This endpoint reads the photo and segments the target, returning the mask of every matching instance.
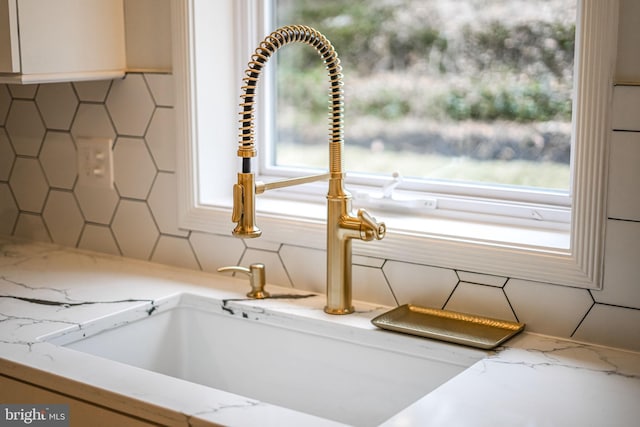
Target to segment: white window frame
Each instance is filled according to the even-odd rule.
[[[600,289],[606,218],[606,188],[610,115],[617,36],[618,1],[582,0],[578,8],[579,22],[576,33],[576,46],[587,46],[583,52],[578,47],[574,65],[582,74],[574,96],[573,136],[576,141],[572,146],[572,194],[571,221],[569,229],[540,228],[535,219],[506,223],[451,217],[425,216],[371,212],[387,223],[388,233],[383,241],[370,243],[353,242],[355,254],[578,287]],[[172,0],[174,23],[173,53],[176,94],[178,205],[180,226],[187,229],[230,235],[233,225],[230,219],[231,189],[240,165],[236,157],[238,108],[241,78],[250,54],[265,35],[236,30],[240,28],[261,29],[260,12],[255,0]],[[257,221],[263,231],[261,240],[320,249],[325,247],[325,198],[315,201],[297,200],[267,193],[257,199]],[[199,29],[198,43],[194,37],[194,26]],[[257,126],[268,126],[258,118]]]
[[[383,198],[383,188],[393,182],[392,173],[394,169],[389,169],[386,176],[347,171],[346,183],[354,198],[354,205],[374,209],[381,215],[386,216],[389,211],[415,215],[503,225],[512,225],[564,232],[555,238],[541,237],[550,247],[569,248],[569,230],[571,219],[571,199],[569,191],[537,188],[529,188],[489,183],[411,178],[402,178],[393,191],[393,197]],[[276,165],[272,154],[272,143],[277,136],[275,131],[278,114],[271,109],[275,104],[276,78],[275,67],[269,65],[262,72],[258,99],[256,141],[260,154],[258,161],[260,177],[265,181],[276,181],[306,174],[321,173],[324,171]],[[258,36],[265,34],[274,26],[275,14],[271,1],[253,0],[252,9],[256,15],[255,46],[263,38]],[[293,200],[320,200],[326,193],[326,184],[316,183],[300,187],[293,187],[282,191],[283,197]],[[511,241],[506,235],[502,240]],[[348,138],[345,145],[349,144]]]

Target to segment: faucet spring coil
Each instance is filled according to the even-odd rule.
[[[329,143],[342,145],[344,141],[344,100],[342,68],[337,53],[327,38],[319,32],[311,27],[299,25],[292,25],[279,28],[266,37],[251,56],[243,81],[240,109],[240,116],[238,156],[245,158],[255,157],[257,153],[255,146],[255,129],[254,118],[256,88],[258,80],[264,66],[269,59],[279,48],[294,42],[300,42],[314,47],[322,59],[328,72],[330,82],[329,105]],[[330,172],[342,172],[342,159],[330,154]]]

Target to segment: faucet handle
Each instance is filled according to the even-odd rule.
[[[241,221],[244,206],[244,191],[242,185],[238,184],[233,184],[233,199],[234,201],[232,211],[232,221],[237,223]]]
[[[232,233],[234,236],[244,238],[253,238],[261,236],[261,231],[255,223],[255,178],[253,173],[238,173],[238,183],[233,186],[233,200],[232,221],[237,224]]]
[[[370,215],[365,209],[359,209],[357,213],[358,218],[362,221],[366,228],[367,229],[360,233],[363,233],[367,236],[363,236],[363,240],[371,240],[374,238],[380,240],[385,236],[386,232],[386,226],[384,222],[378,223],[375,218]]]
[[[239,272],[248,275],[250,280],[251,291],[246,294],[249,298],[260,299],[269,298],[270,294],[264,290],[266,282],[266,276],[265,265],[261,263],[254,263],[256,264],[251,264],[249,268],[238,266],[231,266],[221,267],[216,270],[219,272]]]

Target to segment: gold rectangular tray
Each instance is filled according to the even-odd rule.
[[[444,310],[428,308],[405,304],[380,315],[372,320],[373,324],[384,329],[471,346],[484,349],[491,349],[501,344],[524,329],[525,324]]]

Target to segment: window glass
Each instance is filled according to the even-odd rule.
[[[273,0],[274,27],[291,24],[309,25],[321,31],[333,44],[341,59],[345,81],[345,162],[348,171],[389,175],[396,171],[405,177],[425,179],[426,183],[452,181],[546,189],[568,193],[570,187],[571,127],[576,0],[340,0]],[[327,76],[316,52],[307,46],[292,44],[277,54],[275,142],[270,148],[272,167],[300,167],[327,168]]]

